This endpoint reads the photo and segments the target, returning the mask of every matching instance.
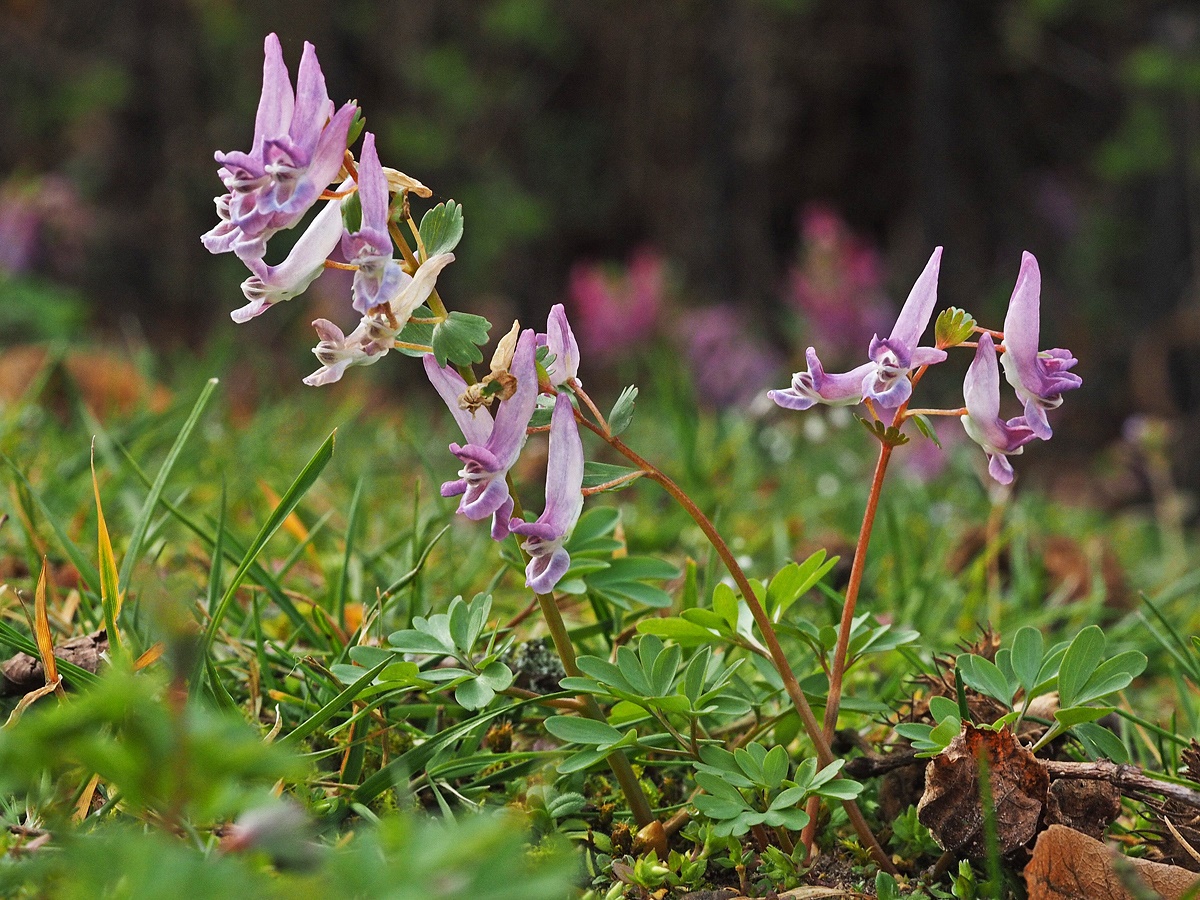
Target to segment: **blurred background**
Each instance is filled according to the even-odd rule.
[[[939,297],[998,327],[1025,248],[1037,254],[1043,273],[1043,346],[1071,347],[1086,385],[1065,405],[1052,454],[1081,456],[1116,440],[1132,415],[1163,422],[1174,439],[1177,478],[1200,483],[1200,302],[1196,281],[1200,229],[1200,11],[1194,3],[1132,0],[653,0],[423,0],[419,2],[227,2],[223,0],[4,0],[0,21],[0,326],[10,382],[26,376],[13,360],[48,342],[95,345],[135,356],[153,346],[155,374],[217,349],[233,360],[249,347],[267,364],[244,378],[259,390],[302,390],[315,313],[352,325],[346,281],[328,273],[305,296],[239,328],[229,322],[245,272],[235,258],[208,256],[198,237],[215,223],[215,151],[248,148],[261,82],[263,36],[278,31],[293,74],[305,39],[315,43],[334,100],[358,99],[384,159],[465,207],[467,234],[442,282],[449,304],[503,321],[519,314],[535,322],[555,302],[566,302],[594,373],[637,374],[639,349],[669,346],[692,363],[696,401],[710,407],[750,402],[766,386],[784,386],[811,342],[831,366],[858,362],[873,330],[887,328],[934,245],[946,245]],[[942,392],[952,404],[960,384],[951,377]],[[381,365],[375,378],[405,377]]]

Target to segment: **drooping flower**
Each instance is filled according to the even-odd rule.
[[[836,406],[857,404],[862,400],[863,382],[876,368],[875,363],[867,363],[846,373],[828,375],[824,370],[814,348],[810,347],[805,351],[809,371],[794,373],[791,388],[769,391],[767,397],[783,408],[798,410],[806,410],[819,403]]]
[[[392,340],[378,335],[378,322],[366,316],[348,337],[337,325],[321,317],[312,323],[321,341],[312,351],[322,364],[321,368],[303,379],[304,384],[311,386],[321,386],[338,381],[348,367],[371,365],[386,355],[392,346]]]
[[[862,382],[862,399],[869,399],[888,409],[897,408],[911,397],[911,383],[907,375],[911,370],[944,361],[947,356],[946,351],[930,347],[919,347],[918,343],[928,324],[937,300],[937,285],[942,248],[938,246],[931,256],[925,268],[915,283],[888,338],[882,340],[876,335],[871,341],[869,355],[874,365],[874,371],[869,373]]]
[[[514,518],[510,530],[525,537],[524,548],[531,558],[526,568],[527,586],[541,594],[549,594],[570,567],[570,557],[564,546],[580,516],[584,501],[581,489],[584,469],[584,452],[570,398],[566,393],[559,393],[556,399],[550,427],[545,509],[535,522],[529,523]]]
[[[453,442],[449,449],[464,463],[457,480],[444,483],[440,490],[443,497],[462,496],[458,511],[473,521],[493,515],[492,537],[499,541],[508,535],[513,506],[506,479],[508,471],[516,461],[526,441],[526,430],[533,415],[539,391],[536,372],[536,334],[530,329],[522,333],[513,357],[511,374],[517,380],[513,395],[500,403],[494,422],[483,409],[472,412],[460,408],[458,399],[466,389],[466,383],[452,368],[439,366],[431,355],[423,358],[427,375],[455,417],[467,441],[465,447]],[[484,423],[490,424],[485,433]]]
[[[220,223],[201,238],[210,253],[234,252],[242,260],[261,259],[265,254],[266,242],[274,232],[295,226],[341,169],[348,131],[355,111],[354,103],[346,103],[335,114],[313,46],[305,43],[294,94],[277,35],[266,37],[263,85],[251,151],[216,152],[219,174],[228,192],[216,199]]]
[[[577,377],[580,356],[578,344],[566,316],[564,304],[555,304],[551,309],[548,317],[546,335],[539,335],[539,344],[544,344],[554,359],[549,365],[547,371],[551,384],[557,387]]]
[[[283,261],[275,266],[268,266],[260,259],[247,260],[246,264],[253,274],[242,283],[241,288],[249,303],[231,313],[231,319],[240,324],[260,315],[273,305],[302,294],[323,271],[325,261],[337,246],[343,232],[341,200],[330,200],[314,219]],[[347,189],[351,183],[348,179],[340,188]]]
[[[358,170],[359,197],[362,215],[360,229],[342,236],[342,249],[348,261],[357,266],[352,287],[353,307],[364,315],[372,307],[389,302],[399,294],[411,279],[393,257],[393,245],[388,230],[388,183],[377,153],[374,133],[365,134]]]
[[[1023,416],[1004,421],[1000,416],[1000,388],[999,371],[994,344],[990,334],[985,333],[980,336],[974,358],[968,370],[964,383],[964,396],[967,413],[961,420],[968,436],[982,447],[989,460],[989,474],[1000,484],[1009,484],[1013,479],[1013,468],[1006,457],[1021,454],[1025,445],[1034,439],[1035,434]]]
[[[1020,271],[1009,305],[1004,324],[1004,352],[1001,357],[1006,378],[1024,404],[1025,418],[1036,436],[1046,441],[1053,435],[1046,412],[1062,404],[1062,392],[1080,387],[1082,382],[1079,376],[1069,371],[1078,362],[1067,349],[1057,348],[1039,352],[1041,278],[1037,261],[1031,253],[1024,251]]]

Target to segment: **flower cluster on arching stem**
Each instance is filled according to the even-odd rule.
[[[248,322],[276,304],[302,294],[320,276],[339,247],[346,261],[332,264],[353,269],[352,306],[362,317],[350,334],[324,318],[313,322],[320,341],[313,351],[322,366],[304,381],[315,386],[337,381],[349,366],[373,364],[394,348],[397,336],[416,309],[430,297],[440,271],[455,258],[447,252],[420,261],[418,269],[394,259],[389,224],[392,190],[428,197],[432,193],[417,181],[381,166],[372,133],[365,134],[357,167],[347,147],[357,107],[349,102],[334,110],[313,45],[305,43],[294,91],[278,38],[273,33],[266,38],[263,83],[250,151],[216,152],[225,193],[216,198],[219,224],[201,238],[204,245],[212,253],[233,252],[251,271],[241,288],[248,303],[230,314],[236,323]],[[272,265],[265,262],[270,239],[278,232],[294,228],[320,202],[322,206],[282,261]],[[346,223],[359,213],[352,231]]]
[[[1001,333],[971,325],[970,331],[979,335],[973,345],[960,339],[933,347],[919,345],[937,303],[937,285],[942,249],[936,248],[912,289],[888,338],[873,337],[867,350],[868,361],[845,373],[826,373],[814,347],[806,348],[807,371],[794,373],[790,387],[767,394],[780,407],[803,411],[817,404],[836,405],[868,404],[876,418],[898,427],[904,420],[918,372],[947,359],[946,346],[975,346],[975,354],[964,381],[964,408],[940,412],[959,416],[969,437],[986,452],[990,477],[1005,485],[1015,477],[1008,457],[1022,453],[1024,446],[1034,439],[1047,440],[1053,435],[1046,412],[1062,404],[1062,393],[1081,386],[1081,378],[1069,370],[1078,362],[1066,349],[1039,350],[1041,277],[1035,256],[1025,252]],[[1000,414],[1000,366],[1024,408],[1024,415],[1005,420]],[[1003,340],[999,361],[994,336]]]
[[[217,152],[218,173],[227,191],[216,199],[219,223],[201,239],[212,253],[233,252],[252,272],[241,286],[248,303],[231,314],[235,322],[243,323],[302,293],[330,266],[354,270],[349,306],[362,317],[350,334],[326,318],[313,321],[320,341],[313,351],[322,367],[303,380],[313,387],[338,381],[348,367],[375,363],[392,350],[413,315],[433,294],[440,271],[455,258],[449,251],[428,255],[418,233],[418,256],[394,257],[403,240],[392,226],[395,193],[406,216],[408,191],[426,198],[432,193],[416,180],[381,165],[373,133],[365,132],[357,165],[349,148],[356,109],[350,102],[335,110],[312,44],[305,43],[294,91],[276,34],[266,38],[263,85],[250,152]],[[488,376],[470,386],[459,370],[435,357],[434,347],[400,344],[405,350],[422,352],[428,379],[449,408],[466,442],[449,446],[462,465],[458,479],[442,484],[441,495],[460,498],[458,511],[472,521],[492,517],[491,536],[498,541],[517,533],[528,555],[527,584],[539,593],[551,592],[571,565],[565,546],[583,509],[584,454],[570,393],[578,375],[579,347],[561,304],[553,308],[543,335],[517,325],[498,344]],[[507,474],[519,458],[542,391],[553,394],[544,511],[532,522],[516,517]],[[294,227],[319,203],[324,203],[283,260],[273,266],[264,262],[270,237]],[[539,381],[538,352],[544,347],[544,381]],[[345,262],[330,259],[339,250]],[[498,399],[494,416],[487,408]]]

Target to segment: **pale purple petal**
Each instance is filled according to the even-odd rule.
[[[557,547],[549,555],[532,557],[526,568],[527,586],[539,594],[549,594],[568,570],[570,565],[570,556],[564,548]]]
[[[794,374],[790,389],[768,391],[768,398],[783,408],[798,410],[806,410],[819,403],[831,405],[846,405],[861,402],[863,380],[876,369],[875,363],[867,363],[846,373],[829,374],[825,372],[814,348],[810,347],[806,351],[808,372]]]
[[[577,377],[580,355],[578,344],[568,321],[563,304],[555,304],[551,309],[547,322],[546,343],[549,353],[555,357],[547,372],[552,385],[557,386]]]
[[[551,526],[560,536],[565,536],[574,526],[582,511],[583,501],[581,490],[584,471],[584,451],[570,398],[564,392],[557,395],[551,420],[546,481],[546,507],[538,521]]]
[[[968,414],[961,419],[968,436],[982,447],[989,459],[989,473],[1000,483],[1006,484],[1012,481],[1012,467],[1004,457],[1022,453],[1024,445],[1035,438],[1035,434],[1023,416],[1005,421],[1000,418],[999,371],[994,344],[990,335],[986,333],[980,336],[975,356],[968,370],[964,385],[964,398]]]
[[[387,228],[389,194],[387,181],[376,150],[376,139],[373,133],[367,132],[364,138],[358,169],[358,193],[362,211],[360,234],[372,243],[376,252],[392,255],[392,244]]]
[[[458,511],[473,521],[477,521],[495,513],[512,502],[505,477],[506,471],[493,473],[489,480],[482,483],[482,490],[473,490],[469,477],[467,489],[458,507]]]
[[[1045,412],[1062,404],[1061,392],[1080,387],[1082,381],[1079,376],[1067,371],[1077,363],[1069,351],[1059,348],[1039,352],[1041,276],[1036,257],[1025,251],[1004,324],[1004,338],[1005,352],[1002,357],[1006,378],[1025,405],[1026,417],[1039,438],[1048,439],[1053,435]]]
[[[493,515],[491,534],[492,540],[501,541],[506,539],[510,533],[510,524],[515,503],[509,496]]]
[[[492,417],[487,409],[480,407],[473,410],[462,409],[458,401],[467,388],[467,383],[455,369],[449,366],[439,366],[431,353],[423,357],[424,368],[431,383],[450,411],[468,443],[481,445],[485,444],[492,431]]]
[[[325,80],[313,45],[306,40],[297,77],[295,104],[288,131],[293,140],[302,145],[313,147],[316,143],[316,137],[333,112],[333,106],[328,96]]]
[[[517,379],[517,386],[513,395],[501,403],[495,418],[495,425],[486,445],[505,471],[515,463],[527,438],[526,430],[535,410],[539,391],[536,370],[536,344],[535,333],[530,329],[526,329],[519,338],[510,369],[511,374]]]
[[[927,326],[937,301],[937,284],[943,247],[937,247],[913,287],[891,332],[890,339],[906,346],[910,351],[916,347]]]
[[[260,153],[264,140],[286,134],[293,115],[294,101],[290,79],[283,57],[280,41],[275,33],[270,33],[264,41],[263,85],[256,117],[252,154]]]

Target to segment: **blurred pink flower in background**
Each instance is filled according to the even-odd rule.
[[[579,262],[572,266],[569,277],[569,309],[584,353],[598,357],[618,357],[635,351],[640,343],[655,333],[664,304],[665,284],[665,264],[660,254],[652,248],[640,248],[634,252],[624,270],[590,262]]]
[[[893,315],[891,305],[883,291],[883,267],[877,250],[855,234],[832,207],[821,203],[810,203],[800,212],[800,244],[797,264],[791,269],[786,294],[787,301],[805,320],[804,343],[829,348],[831,357],[860,355],[876,333],[885,333],[890,327]]]
[[[744,314],[733,304],[723,304],[689,311],[680,316],[678,331],[685,344],[685,351],[691,370],[697,402],[702,406],[720,408],[747,406],[774,381],[782,365],[782,359],[776,351],[746,329],[743,322]]]
[[[0,272],[14,274],[29,272],[45,263],[57,275],[77,267],[84,236],[90,226],[90,216],[73,185],[62,176],[50,175],[26,179],[13,178],[0,187]]]

